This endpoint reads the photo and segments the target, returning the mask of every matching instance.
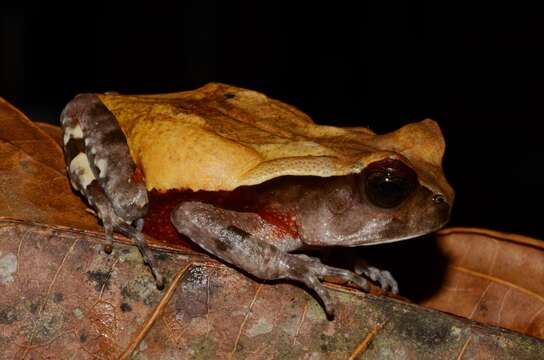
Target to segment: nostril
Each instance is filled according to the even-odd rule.
[[[432,200],[435,204],[440,205],[446,203],[446,200],[444,196],[440,194],[435,194],[432,198]]]

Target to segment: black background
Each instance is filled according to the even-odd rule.
[[[342,126],[365,125],[379,133],[393,130],[407,123],[429,117],[439,122],[447,141],[445,164],[446,174],[457,194],[451,225],[486,227],[544,238],[540,208],[544,199],[541,138],[544,86],[544,13],[533,6],[494,3],[465,5],[441,2],[393,4],[389,2],[329,2],[305,4],[290,2],[202,1],[156,1],[122,6],[112,2],[74,2],[70,5],[50,2],[19,2],[15,5],[0,5],[0,94],[34,119],[55,123],[64,104],[79,92],[159,93],[192,89],[211,81],[219,81],[257,90],[296,106],[320,123]]]

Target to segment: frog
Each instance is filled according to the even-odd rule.
[[[390,272],[370,266],[361,266],[352,270],[326,265],[319,257],[309,256],[305,250],[340,247],[349,248],[407,240],[438,230],[449,221],[454,195],[442,172],[441,162],[444,151],[444,141],[437,124],[431,120],[410,124],[391,134],[380,136],[365,128],[347,129],[318,125],[297,109],[253,91],[214,82],[194,91],[151,96],[126,96],[115,93],[78,95],[66,105],[61,115],[67,172],[73,187],[85,197],[103,224],[106,240],[105,251],[112,252],[114,231],[133,239],[149,266],[159,288],[165,285],[153,254],[148,248],[142,231],[149,206],[149,190],[232,191],[242,188],[252,188],[252,206],[241,209],[224,208],[216,203],[191,199],[178,203],[169,214],[170,225],[210,255],[248,274],[265,281],[290,280],[303,284],[317,295],[328,315],[334,317],[334,303],[322,280],[335,277],[364,290],[369,290],[369,279],[378,283],[385,292],[398,293],[398,285]]]

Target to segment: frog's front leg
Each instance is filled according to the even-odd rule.
[[[355,273],[364,275],[374,281],[380,284],[382,290],[389,291],[394,294],[398,294],[399,292],[398,284],[390,272],[386,270],[382,270],[372,266],[368,265],[367,262],[362,259],[358,259],[355,263],[354,269]]]
[[[328,292],[322,285],[320,280],[327,276],[340,278],[346,281],[350,281],[363,289],[368,291],[368,284],[365,279],[349,271],[324,265],[317,259],[299,254],[291,254],[287,252],[295,249],[302,244],[299,239],[291,238],[284,234],[283,238],[273,237],[274,230],[256,214],[231,211],[218,208],[212,205],[198,202],[186,202],[179,205],[171,214],[171,221],[179,232],[189,237],[196,243],[208,252],[229,263],[236,266],[261,279],[267,280],[280,279],[289,279],[301,282],[316,292],[323,302],[327,313],[332,316],[334,312],[333,306]]]

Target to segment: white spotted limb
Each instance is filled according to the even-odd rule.
[[[148,248],[142,233],[143,219],[147,211],[148,200],[145,184],[136,174],[136,166],[131,158],[126,139],[114,116],[101,102],[96,94],[82,94],[77,96],[66,106],[61,115],[65,159],[70,180],[73,187],[82,194],[96,211],[103,224],[106,237],[105,251],[109,253],[112,251],[113,231],[117,231],[131,238],[139,248],[146,263],[150,266],[159,288],[163,288],[163,279],[158,269],[153,254]]]

